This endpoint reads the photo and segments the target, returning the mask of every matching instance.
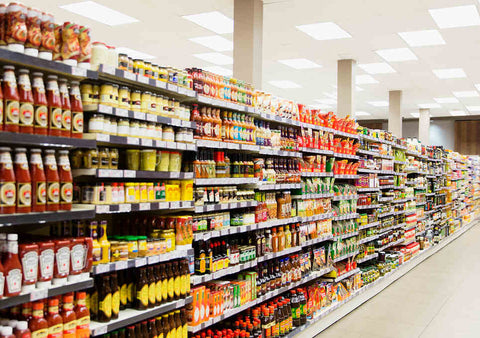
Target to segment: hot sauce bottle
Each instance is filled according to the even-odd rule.
[[[57,168],[55,157],[55,150],[46,149],[45,152],[45,157],[44,161],[45,165],[45,173],[47,186],[46,193],[47,191],[46,210],[49,211],[58,211],[59,209],[60,191],[60,187],[59,183],[60,179]]]
[[[62,108],[61,125],[61,136],[66,137],[71,137],[71,107],[69,94],[67,84],[67,80],[62,78],[58,82]]]
[[[48,325],[48,338],[58,338],[62,337],[63,331],[63,321],[62,317],[59,313],[59,299],[53,298],[48,300],[48,310],[46,318]]]
[[[49,125],[49,135],[54,136],[61,136],[62,120],[62,104],[56,75],[47,75],[47,98],[49,114],[48,113]]]
[[[59,168],[58,173],[59,173],[60,193],[60,210],[71,210],[72,205],[73,191],[73,179],[71,171],[69,159],[67,150],[61,150],[57,153],[59,153],[58,164]]]
[[[32,191],[31,180],[25,148],[15,148],[15,171],[16,185],[17,197],[16,206],[17,204],[16,213],[27,213],[31,212],[32,198]]]
[[[48,338],[48,323],[44,316],[44,305],[43,301],[33,303],[33,309],[32,318],[29,322],[29,328],[33,337],[40,338]]]
[[[31,333],[29,329],[28,328],[28,322],[26,321],[18,321],[15,329],[14,332],[16,338],[31,338]]]
[[[0,147],[0,214],[10,214],[15,213],[16,191],[15,176],[10,153],[11,148],[5,147]]]
[[[7,234],[7,252],[2,261],[3,264],[5,277],[6,281],[5,296],[10,297],[19,295],[21,291],[22,283],[22,273],[21,266],[18,255],[18,234]]]
[[[71,112],[72,116],[71,125],[71,136],[75,138],[82,138],[84,121],[83,108],[79,86],[79,81],[71,81],[70,94]]]
[[[4,130],[10,132],[19,132],[19,93],[17,87],[16,79],[14,71],[16,67],[7,65],[3,67],[4,72],[3,77],[3,91],[5,102],[5,111]]]
[[[34,130],[33,124],[34,118],[34,103],[32,90],[30,82],[29,74],[29,70],[25,69],[20,69],[19,72],[18,86],[19,96],[19,131],[23,133],[27,133],[32,134]]]
[[[73,310],[73,294],[68,294],[63,296],[63,305],[61,314],[63,321],[63,338],[76,338],[76,316]]]
[[[77,320],[76,325],[76,338],[86,338],[90,337],[90,327],[89,329],[90,321],[90,313],[86,305],[86,292],[77,292],[77,300],[75,308],[76,320]]]
[[[117,272],[116,274],[115,272],[111,274],[111,279],[110,277],[111,283],[112,304],[111,307],[111,319],[117,319],[119,314],[120,308],[120,290],[118,284],[118,279]]]
[[[43,74],[39,72],[34,72],[36,73],[32,73],[33,77],[33,83],[32,87],[33,91],[34,109],[34,133],[41,135],[47,135],[48,131],[48,110],[47,106],[48,104],[43,78]]]
[[[30,169],[32,192],[32,212],[44,212],[46,208],[46,180],[41,153],[41,149],[31,149],[30,154]]]

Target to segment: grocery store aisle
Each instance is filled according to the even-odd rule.
[[[376,296],[327,329],[317,336],[318,338],[357,337],[365,338],[390,337],[420,337],[424,338],[437,337],[480,337],[480,295],[477,290],[480,277],[480,228],[478,224],[460,237],[416,267]]]

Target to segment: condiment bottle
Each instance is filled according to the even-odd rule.
[[[16,181],[10,153],[11,149],[7,147],[0,147],[0,214],[10,214],[15,213],[16,195],[16,187],[15,183]]]
[[[159,338],[156,328],[156,326],[155,319],[150,319],[148,322],[148,338]],[[180,338],[182,338],[181,336]]]
[[[20,69],[19,72],[18,86],[19,94],[19,132],[33,134],[34,130],[34,108],[33,104],[34,102],[32,90],[30,82],[29,74],[29,70],[25,69]]]
[[[49,122],[49,135],[54,136],[61,136],[62,120],[62,104],[58,84],[56,75],[47,75],[47,99],[49,112],[48,116]]]
[[[110,277],[107,275],[101,277],[101,285],[98,286],[98,297],[99,303],[97,320],[100,322],[106,322],[110,321],[112,312],[112,296],[110,284]]]
[[[107,232],[107,221],[101,221],[100,226],[98,229],[98,239],[102,254],[100,262],[102,264],[111,262],[110,261],[110,242],[108,241]]]
[[[6,281],[5,296],[10,297],[15,296],[20,294],[22,285],[22,273],[21,266],[18,255],[18,234],[7,234],[7,252],[4,256],[2,262],[3,264],[5,277]]]
[[[146,275],[146,269],[144,268],[140,268],[136,283],[136,289],[135,308],[138,310],[144,310],[148,307],[149,301],[148,295],[149,287]]]
[[[55,211],[59,210],[60,191],[59,180],[60,180],[58,172],[57,165],[55,157],[55,151],[50,149],[44,150],[45,156],[44,160],[45,166],[45,172],[47,187],[47,198],[46,211]]]
[[[16,188],[17,194],[16,209],[17,213],[28,213],[32,211],[31,206],[32,198],[32,194],[31,179],[28,164],[26,153],[26,148],[15,148],[15,168]]]
[[[61,120],[61,131],[60,135],[64,137],[71,137],[71,121],[72,117],[70,99],[67,84],[67,80],[63,78],[58,80],[62,111]]]
[[[147,277],[149,285],[149,290],[148,294],[149,298],[149,307],[151,308],[155,306],[156,302],[156,281],[154,275],[153,266],[149,266],[147,269]]]
[[[26,321],[18,321],[15,328],[14,333],[16,338],[30,338],[31,336],[31,332],[28,327],[28,322]]]
[[[22,288],[22,292],[26,293],[34,290],[35,288],[38,277],[38,245],[34,243],[30,243],[26,244],[19,244],[19,250],[20,260],[22,264],[23,277]]]
[[[36,73],[32,73],[33,77],[32,90],[33,88],[34,110],[34,134],[45,135],[48,133],[48,109],[47,107],[48,103],[43,80],[43,74],[39,72],[34,72]]]
[[[63,305],[61,315],[63,319],[63,338],[76,338],[76,316],[73,310],[73,294],[68,294],[63,296]]]
[[[4,126],[4,130],[10,132],[19,132],[19,99],[20,99],[17,87],[16,79],[14,71],[16,67],[8,65],[3,66],[4,73],[3,76],[3,93],[5,101]]]
[[[75,308],[76,320],[76,338],[86,338],[90,337],[90,313],[86,305],[86,292],[77,292],[76,297],[76,304]]]
[[[46,318],[48,325],[48,338],[59,338],[63,336],[63,321],[62,317],[59,313],[59,301],[56,297],[48,300],[48,310]]]
[[[55,248],[55,257],[54,272],[53,285],[64,285],[67,281],[67,277],[69,273],[70,269],[70,244],[71,246],[70,240],[66,239],[54,240]]]
[[[111,284],[112,302],[112,312],[111,319],[117,319],[120,309],[120,292],[118,284],[117,272],[116,274],[115,272],[111,274],[111,278],[110,279],[111,281],[110,286]]]
[[[0,337],[3,338],[15,338],[15,335],[13,333],[13,328],[8,326],[6,327],[2,327],[0,330]]]
[[[82,138],[84,122],[83,108],[82,104],[80,91],[79,86],[79,81],[71,81],[70,84],[71,85],[70,90],[70,97],[72,117],[71,130],[71,136],[75,138]]]
[[[71,210],[72,205],[73,193],[73,179],[69,160],[69,156],[68,150],[61,150],[57,153],[59,154],[58,163],[59,168],[58,173],[59,173],[60,193],[60,210]]]
[[[97,234],[98,223],[95,221],[91,221],[89,225],[89,235],[92,239],[93,243],[92,253],[93,265],[97,265],[101,263],[102,255],[102,249],[98,241],[98,232]]]
[[[70,270],[68,278],[68,282],[78,282],[80,278],[80,275],[83,271],[86,262],[86,258],[87,254],[85,245],[84,238],[81,237],[71,238],[70,258],[71,256],[70,263]]]
[[[46,180],[41,153],[41,149],[30,149],[30,170],[32,189],[32,212],[44,212],[46,209]]]
[[[38,252],[39,260],[38,277],[37,288],[46,288],[50,286],[54,271],[54,267],[55,255],[54,250],[55,244],[52,242],[42,242],[38,243]]]
[[[47,338],[48,334],[48,323],[44,316],[44,305],[43,301],[33,303],[33,307],[32,318],[28,323],[30,331],[31,331],[32,337],[43,338]]]

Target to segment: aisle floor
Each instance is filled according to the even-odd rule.
[[[477,224],[460,237],[413,269],[376,296],[315,337],[322,338],[339,338],[358,337],[362,338],[395,337],[420,337],[424,338],[437,337],[480,337],[480,295],[478,291],[480,276],[480,225]]]

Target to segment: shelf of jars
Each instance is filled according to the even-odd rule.
[[[380,236],[377,234],[375,235],[374,235],[360,239],[357,242],[357,244],[361,244],[370,242],[378,238]]]
[[[258,153],[260,149],[259,145],[250,144],[238,143],[222,141],[217,141],[202,139],[196,139],[196,146],[200,148],[224,149],[237,150],[242,150],[242,151]]]
[[[358,195],[337,195],[333,197],[333,201],[352,200],[358,198]],[[358,192],[358,189],[357,190]]]
[[[199,206],[195,206],[195,213],[202,213],[215,211],[230,210],[242,208],[246,208],[253,207],[257,206],[257,201],[241,201],[239,202],[222,203],[216,204],[212,204]]]
[[[131,147],[131,146],[148,148],[163,149],[186,151],[196,151],[196,147],[194,143],[186,143],[170,141],[156,140],[149,138],[145,138],[125,136],[121,136],[105,134],[95,133],[82,134],[84,138],[90,140],[95,140],[98,145],[120,146]]]
[[[381,224],[381,222],[377,221],[378,222],[374,222],[362,225],[359,226],[358,229],[361,230],[373,227],[375,227]]]
[[[121,169],[73,169],[72,174],[74,178],[83,177],[110,178],[127,178],[150,179],[177,179],[181,180],[186,179],[193,179],[193,172],[182,172],[160,171],[123,170]]]
[[[332,198],[334,197],[334,193],[322,193],[314,194],[310,193],[308,194],[296,195],[292,195],[292,199],[310,199],[327,198]],[[480,196],[479,197],[480,199]]]
[[[179,309],[193,302],[193,296],[189,296],[184,299],[168,302],[155,307],[144,310],[126,309],[119,312],[117,319],[110,320],[109,322],[105,323],[94,321],[90,321],[90,336],[94,337],[102,335],[120,328],[128,326],[150,318],[155,317],[174,310]]]
[[[124,213],[134,211],[144,211],[167,210],[172,210],[189,209],[194,208],[194,201],[167,201],[163,202],[154,202],[132,203],[110,204],[105,204],[95,205],[95,210],[97,214]]]
[[[22,214],[0,214],[0,226],[9,226],[27,224],[42,224],[54,222],[58,222],[74,220],[91,219],[95,217],[95,209],[93,206],[85,205],[81,205],[73,204],[71,211],[60,211],[34,212]]]
[[[401,239],[391,242],[379,248],[374,249],[377,251],[382,251],[386,249],[400,244],[404,242],[405,240],[406,239],[402,238]]]
[[[331,218],[335,221],[338,221],[351,219],[355,219],[359,217],[359,214],[357,213],[349,213],[349,214],[333,216],[335,217]]]
[[[378,229],[377,233],[379,234],[379,235],[395,229],[403,227],[403,224],[405,223],[400,223],[402,224],[397,224],[392,226],[381,229]]]
[[[257,185],[257,189],[262,191],[275,190],[296,189],[301,189],[302,185],[301,183],[290,183],[276,184],[262,183],[258,183]]]
[[[378,257],[378,253],[373,253],[375,254],[371,254],[366,256],[362,258],[360,258],[356,260],[357,264],[360,264],[376,258]]]
[[[251,178],[236,178],[232,177],[234,178],[195,178],[194,182],[196,186],[225,185],[231,185],[252,184],[256,184],[260,181],[257,177]]]
[[[363,168],[359,168],[358,167],[357,172],[362,173],[374,173],[379,174],[392,175],[397,174],[393,171],[381,170],[371,169]]]

